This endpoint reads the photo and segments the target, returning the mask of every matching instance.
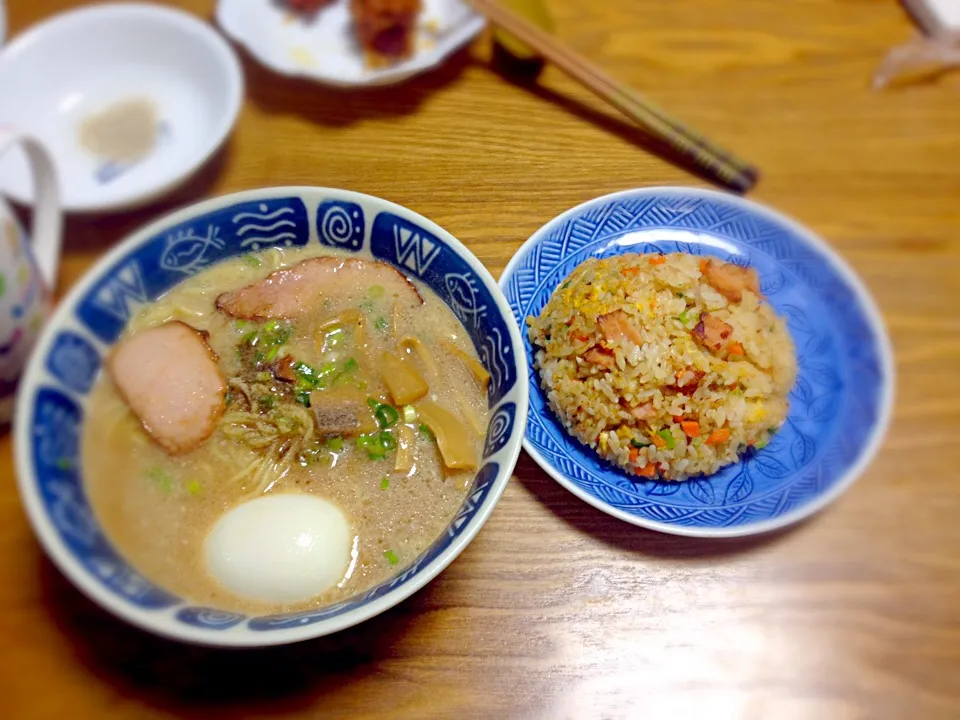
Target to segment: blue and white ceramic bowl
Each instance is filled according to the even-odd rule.
[[[748,263],[759,271],[763,293],[786,322],[797,348],[799,372],[786,424],[766,448],[714,475],[681,483],[637,481],[602,461],[593,451],[570,438],[549,408],[532,365],[533,352],[525,330],[522,337],[527,355],[532,407],[523,446],[537,463],[562,485],[588,503],[620,519],[655,530],[682,535],[713,537],[748,535],[783,527],[818,511],[849,487],[865,468],[879,448],[891,414],[894,379],[890,345],[874,302],[852,270],[819,238],[796,223],[760,205],[730,195],[693,189],[651,188],[608,195],[571,209],[543,226],[521,247],[499,280],[518,323],[526,329],[526,317],[540,314],[552,292],[575,267],[590,257],[602,257],[630,252],[683,252]]]
[[[107,610],[146,630],[183,641],[222,646],[260,646],[287,643],[325,635],[359,623],[401,602],[441,572],[472,540],[494,508],[516,464],[527,414],[528,398],[525,358],[518,328],[495,281],[473,254],[449,233],[422,216],[390,202],[353,192],[320,188],[287,187],[246,192],[204,202],[172,214],[131,236],[101,260],[62,302],[43,333],[21,384],[15,427],[16,461],[21,497],[36,534],[49,555],[71,581]],[[228,257],[279,244],[286,246],[324,245],[352,252],[364,250],[428,284],[464,323],[491,378],[489,393],[490,420],[482,466],[466,499],[445,532],[423,554],[388,581],[343,602],[317,610],[282,615],[251,617],[199,607],[154,585],[126,563],[102,533],[84,492],[80,441],[86,402],[106,353],[137,306],[155,299],[186,277]]]

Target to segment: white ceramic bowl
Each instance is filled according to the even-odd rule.
[[[183,641],[220,646],[265,646],[310,639],[349,627],[394,606],[433,579],[471,542],[494,508],[515,467],[527,418],[528,384],[520,332],[494,279],[473,254],[445,230],[418,214],[387,201],[342,190],[288,187],[251,191],[210,200],[174,213],[127,238],[102,259],[69,293],[47,325],[21,382],[15,426],[16,466],[21,497],[34,530],[50,557],[76,586],[107,610],[146,630]],[[340,603],[319,610],[255,618],[199,607],[152,584],[124,561],[101,531],[84,492],[80,440],[86,403],[104,356],[137,305],[152,300],[189,275],[221,259],[277,244],[326,246],[354,252],[364,249],[428,284],[463,322],[492,378],[488,395],[491,414],[481,467],[467,496],[446,530],[420,556],[391,579]],[[261,222],[255,245],[245,233],[257,219],[273,222],[272,229]],[[193,243],[194,252],[184,253],[184,243]]]
[[[395,65],[382,68],[367,68],[354,34],[347,0],[338,0],[309,19],[298,16],[267,0],[218,0],[217,22],[234,39],[245,46],[260,63],[280,74],[306,77],[332,86],[357,87],[393,84],[438,66],[453,52],[475,37],[484,27],[486,21],[462,0],[425,0],[418,24],[413,56]]]
[[[0,54],[0,121],[27,128],[49,148],[56,161],[66,210],[103,211],[133,206],[153,199],[184,181],[217,150],[226,138],[237,117],[243,97],[243,76],[233,49],[212,27],[186,12],[145,4],[104,4],[54,16],[14,38]],[[143,97],[152,100],[158,108],[162,131],[152,152],[135,164],[119,165],[104,162],[79,146],[78,131],[83,120],[121,100]],[[31,201],[30,175],[23,155],[13,152],[0,162],[0,192],[25,204]]]

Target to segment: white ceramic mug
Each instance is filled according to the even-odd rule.
[[[57,181],[53,162],[48,152],[38,141],[12,126],[0,124],[0,156],[15,146],[20,146],[30,164],[34,179],[35,197],[32,226],[32,242],[27,236],[7,202],[0,197],[0,423],[8,423],[12,417],[15,393],[19,378],[50,308],[60,254],[62,222]]]

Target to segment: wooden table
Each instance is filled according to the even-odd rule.
[[[219,652],[176,645],[135,631],[86,602],[43,556],[20,509],[14,484],[9,436],[0,443],[0,716],[73,718],[269,716],[441,718],[957,718],[960,710],[960,313],[960,74],[887,93],[870,90],[870,75],[887,49],[909,37],[912,28],[896,2],[729,0],[551,1],[561,38],[713,138],[760,165],[765,176],[753,196],[794,216],[826,237],[864,277],[883,310],[896,347],[898,390],[895,420],[880,456],[857,485],[830,509],[792,531],[752,540],[709,542],[658,535],[613,520],[572,497],[522,455],[514,479],[481,535],[443,575],[411,599],[373,621],[333,637],[267,652]],[[422,212],[461,238],[496,274],[533,230],[558,213],[597,195],[634,186],[702,183],[638,147],[636,132],[553,70],[531,91],[492,73],[483,42],[432,74],[395,89],[345,94],[273,76],[244,56],[249,96],[229,146],[186,187],[158,206],[125,215],[70,220],[60,287],[66,289],[121,236],[175,206],[225,192],[274,184],[315,184],[349,188],[386,197]],[[12,33],[76,1],[7,2]],[[213,0],[181,0],[180,6],[210,18]]]

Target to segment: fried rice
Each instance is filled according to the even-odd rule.
[[[762,449],[787,418],[789,393],[797,375],[795,350],[785,323],[762,296],[755,270],[687,254],[625,254],[602,259],[592,258],[579,265],[552,295],[539,317],[528,318],[530,340],[535,348],[535,363],[548,403],[570,433],[601,456],[637,478],[677,481],[710,474],[738,460],[749,448]]]

